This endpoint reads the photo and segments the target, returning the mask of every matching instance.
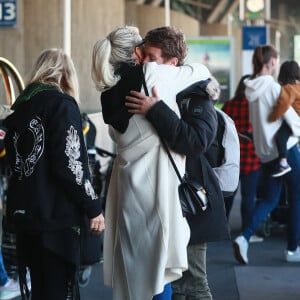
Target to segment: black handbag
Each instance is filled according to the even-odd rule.
[[[184,180],[178,187],[179,197],[183,214],[184,215],[188,214],[190,215],[194,215],[198,214],[202,211],[206,210],[207,206],[207,198],[205,189],[202,186],[198,187],[190,182],[188,182]]]
[[[178,188],[179,198],[182,210],[183,215],[196,215],[206,210],[208,203],[206,191],[202,185],[196,182],[188,180],[187,176],[181,177],[177,167],[174,160],[164,139],[160,137],[164,148],[167,153],[170,160],[178,178],[180,182]],[[146,95],[149,96],[149,93],[146,84],[144,76],[143,78],[143,84],[144,90]]]

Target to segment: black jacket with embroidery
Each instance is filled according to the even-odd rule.
[[[18,105],[15,110],[4,122],[8,130],[5,141],[8,158],[13,172],[8,187],[6,216],[8,224],[18,225],[16,229],[32,232],[52,231],[64,229],[80,225],[84,214],[91,218],[95,217],[101,213],[101,204],[96,197],[90,182],[90,177],[87,154],[82,131],[81,117],[78,105],[72,97],[55,90],[39,92],[28,101]]]
[[[177,95],[177,100],[182,118],[179,118],[162,100],[155,104],[146,115],[147,118],[155,128],[160,136],[166,140],[171,148],[176,152],[186,155],[186,172],[189,178],[202,184],[208,193],[209,205],[207,209],[198,215],[192,216],[187,216],[187,220],[190,226],[191,232],[190,244],[194,244],[225,239],[229,239],[229,229],[225,211],[223,195],[218,181],[212,169],[204,155],[212,146],[216,135],[217,127],[217,117],[215,109],[212,102],[203,90],[203,85],[206,86],[207,82],[201,81],[189,87]],[[204,178],[202,170],[207,173]]]

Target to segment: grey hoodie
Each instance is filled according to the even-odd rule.
[[[265,163],[277,158],[278,156],[278,151],[274,139],[275,135],[282,123],[283,119],[285,120],[292,130],[293,135],[300,137],[300,119],[298,115],[291,106],[284,115],[283,118],[273,122],[269,122],[268,118],[280,94],[281,87],[271,75],[264,75],[253,79],[246,79],[245,82],[246,87],[245,94],[249,102],[250,118],[253,128],[253,137],[256,151],[262,162]],[[286,147],[290,148],[298,142],[298,138],[290,137]]]

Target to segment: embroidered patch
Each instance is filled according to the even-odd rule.
[[[18,146],[19,134],[15,132],[13,139],[14,147],[16,152],[16,156],[15,171],[21,174],[20,175],[19,179],[23,179],[22,178],[23,173],[27,177],[31,175],[34,171],[34,169],[44,150],[44,140],[45,142],[44,129],[41,119],[38,116],[30,121],[28,129],[33,135],[33,143],[31,152],[26,156],[20,154],[18,150]]]
[[[97,198],[97,197],[95,193],[94,188],[93,188],[91,183],[90,180],[87,179],[85,182],[84,186],[85,188],[86,194],[92,198],[92,200],[98,199]]]
[[[68,156],[69,160],[68,166],[76,177],[76,182],[79,186],[80,185],[82,184],[83,174],[82,162],[78,160],[80,156],[80,140],[76,129],[72,126],[71,125],[69,130],[67,130],[66,145],[65,154]]]

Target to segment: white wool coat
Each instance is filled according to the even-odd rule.
[[[190,235],[188,224],[182,214],[177,190],[179,182],[167,155],[152,125],[142,115],[135,115],[129,119],[129,126],[123,135],[110,126],[109,131],[111,137],[116,144],[117,154],[112,172],[106,204],[105,218],[106,226],[104,237],[104,284],[113,287],[113,300],[151,300],[153,296],[162,292],[165,284],[181,277],[183,272],[188,268],[186,249]],[[160,97],[179,115],[175,94],[197,81],[206,79],[211,76],[207,68],[200,64],[178,67],[149,63],[144,66],[145,77],[149,93],[153,85],[157,87]],[[185,166],[185,157],[172,153],[178,167],[183,175]]]

